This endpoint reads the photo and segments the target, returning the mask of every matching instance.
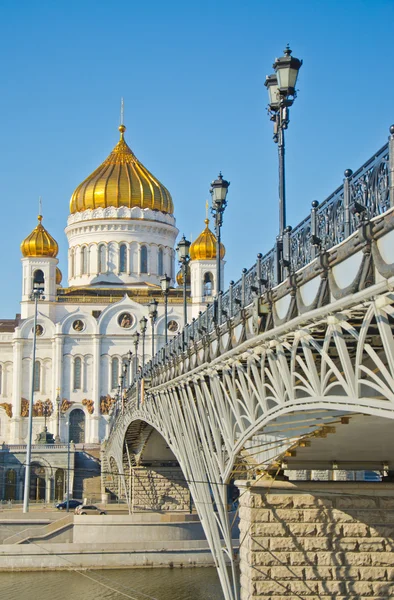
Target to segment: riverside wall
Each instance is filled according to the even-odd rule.
[[[285,600],[289,598],[301,598],[307,600],[393,599],[394,595],[394,485],[387,483],[288,482],[271,480],[257,482],[251,485],[240,481],[240,550],[241,600]]]

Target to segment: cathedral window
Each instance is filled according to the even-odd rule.
[[[159,248],[158,255],[158,275],[161,276],[164,274],[163,261],[163,249],[161,248]]]
[[[208,272],[204,274],[203,285],[203,296],[212,296],[213,294],[213,277],[212,273]]]
[[[119,362],[118,358],[114,358],[112,359],[111,372],[111,389],[115,389],[118,387],[119,375]]]
[[[73,385],[74,390],[78,390],[81,389],[82,369],[82,362],[80,357],[76,357],[74,361],[74,387]]]
[[[147,247],[145,246],[141,246],[140,253],[140,273],[148,273],[148,254]]]
[[[126,273],[127,271],[127,247],[124,243],[120,246],[119,257],[119,272],[122,273]]]
[[[100,273],[104,273],[107,271],[106,266],[106,248],[104,244],[99,245],[98,254],[98,272]]]
[[[34,388],[33,388],[35,392],[40,391],[41,381],[41,366],[39,361],[35,361],[34,366]]]
[[[87,274],[88,272],[88,251],[87,247],[83,247],[81,251],[81,273],[83,274]]]

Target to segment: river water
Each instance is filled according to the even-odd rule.
[[[6,600],[122,600],[126,599],[137,600],[224,600],[215,568],[205,568],[166,569],[156,568],[115,570],[95,571],[65,571],[0,573],[0,598]]]

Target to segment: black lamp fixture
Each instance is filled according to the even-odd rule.
[[[186,239],[184,234],[181,239],[178,243],[176,250],[178,255],[178,260],[181,266],[182,271],[183,289],[183,296],[184,318],[184,327],[187,323],[187,298],[186,294],[187,278],[187,272],[188,264],[190,260],[190,256],[189,252],[191,244],[191,242]]]
[[[230,183],[224,179],[222,173],[220,172],[217,179],[212,182],[210,191],[212,200],[212,209],[211,209],[215,222],[216,246],[216,265],[217,269],[216,282],[216,295],[218,296],[221,290],[221,258],[220,254],[221,242],[221,228],[223,221],[223,214],[227,205],[227,194]]]
[[[147,325],[148,320],[144,315],[140,320],[139,322],[140,330],[142,337],[142,369],[144,369],[145,365],[145,340]]]
[[[152,299],[149,304],[149,316],[151,321],[152,337],[152,358],[153,360],[155,346],[154,343],[154,328],[158,314],[157,308],[158,306],[158,302],[156,299]]]
[[[140,333],[139,332],[135,332],[132,336],[134,344],[135,354],[134,369],[134,373],[133,375],[135,379],[137,377],[138,363],[138,350]]]
[[[168,298],[170,286],[171,278],[166,275],[168,274],[165,274],[160,280],[161,287],[164,298],[165,318],[165,344],[167,344],[168,340],[168,334],[167,330],[168,320]]]
[[[284,270],[282,253],[283,249],[283,237],[286,226],[286,205],[285,182],[285,141],[284,130],[287,129],[289,122],[289,108],[293,103],[297,95],[296,86],[299,71],[303,63],[301,60],[292,56],[292,51],[288,44],[285,49],[282,57],[276,59],[273,65],[275,73],[266,77],[265,85],[268,91],[269,101],[268,110],[270,117],[274,124],[274,132],[273,136],[274,142],[278,144],[279,170],[279,234],[277,244],[277,250],[278,262],[277,260],[278,283],[282,281]]]

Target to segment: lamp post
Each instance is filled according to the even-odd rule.
[[[26,454],[25,479],[24,487],[23,510],[24,513],[29,512],[29,500],[31,473],[32,434],[33,422],[33,409],[34,399],[35,377],[36,338],[37,319],[38,309],[38,299],[44,299],[44,280],[42,271],[37,271],[34,276],[33,285],[33,290],[30,297],[34,302],[33,340],[32,351],[31,385],[29,406],[28,429],[28,434]]]
[[[132,336],[134,344],[134,351],[135,349],[134,356],[134,367],[133,378],[135,379],[137,378],[138,362],[138,352],[139,340],[140,334],[136,331]]]
[[[145,339],[148,319],[144,316],[139,321],[141,336],[142,334],[142,368],[144,371],[145,363]]]
[[[164,297],[165,320],[165,344],[167,344],[168,340],[167,326],[168,320],[168,298],[170,286],[171,278],[166,275],[168,274],[165,274],[160,280],[162,292]]]
[[[61,400],[59,392],[60,392],[60,388],[58,388],[58,393],[56,399],[56,406],[57,410],[56,417],[56,428],[55,443],[59,444],[60,442],[60,408]]]
[[[67,429],[67,441],[68,439],[67,446],[67,488],[66,507],[66,511],[69,512],[70,489],[70,423],[69,419],[66,423]]]
[[[224,180],[221,172],[220,171],[218,178],[212,182],[210,191],[212,199],[212,211],[215,221],[216,247],[216,264],[217,268],[216,295],[218,296],[221,290],[221,258],[220,254],[221,244],[221,228],[223,221],[223,214],[227,204],[227,200],[226,200],[228,189],[230,182]]]
[[[157,310],[158,302],[156,299],[152,299],[150,303],[149,304],[149,316],[151,321],[152,339],[152,361],[153,359],[155,346],[154,343],[154,326],[157,318],[158,312]]]
[[[190,259],[189,251],[191,243],[183,236],[179,242],[176,250],[178,254],[178,260],[181,265],[182,272],[183,290],[183,297],[184,319],[184,328],[187,323],[187,299],[186,295],[187,275],[187,270]]]
[[[275,73],[266,77],[265,86],[267,87],[269,98],[268,112],[274,124],[274,142],[278,144],[279,172],[279,225],[278,254],[280,257],[282,250],[282,243],[284,231],[286,227],[286,205],[285,182],[285,139],[284,132],[287,128],[289,123],[289,109],[297,95],[295,88],[299,71],[303,61],[291,56],[292,52],[288,45],[284,51],[284,56],[276,59],[273,65]],[[281,264],[278,275],[279,282],[282,281],[283,271],[283,266]]]

